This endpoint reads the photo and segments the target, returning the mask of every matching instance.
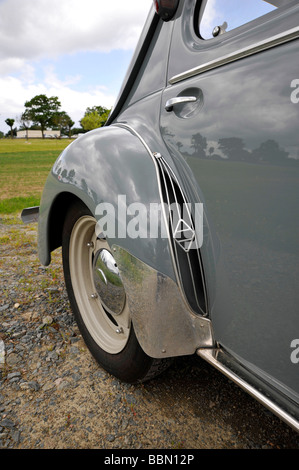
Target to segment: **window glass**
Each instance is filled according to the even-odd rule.
[[[200,36],[205,39],[210,39],[247,23],[272,11],[278,7],[289,2],[291,0],[275,0],[271,1],[261,0],[205,0],[201,9]]]

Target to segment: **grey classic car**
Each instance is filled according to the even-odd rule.
[[[299,227],[298,213],[299,179],[299,6],[297,1],[177,0],[156,0],[151,9],[115,105],[105,126],[81,136],[62,152],[47,179],[40,207],[24,210],[23,217],[39,212],[39,259],[43,265],[49,265],[52,251],[62,246],[65,280],[70,302],[84,340],[99,364],[121,380],[132,383],[148,380],[164,370],[175,356],[198,355],[230,378],[295,429],[299,430]]]

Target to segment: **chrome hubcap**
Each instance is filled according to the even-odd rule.
[[[107,312],[114,316],[120,315],[123,311],[125,305],[126,297],[124,287],[120,277],[120,274],[115,260],[111,253],[106,249],[100,249],[95,255],[93,263],[93,278],[97,293],[100,297],[104,308]]]

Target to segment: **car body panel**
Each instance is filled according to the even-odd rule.
[[[248,390],[259,399],[261,394],[272,398],[260,400],[299,431],[299,386],[298,363],[291,361],[291,342],[298,334],[298,224],[297,211],[299,169],[298,165],[299,145],[297,128],[299,107],[291,101],[291,80],[298,78],[298,7],[295,2],[265,16],[211,40],[203,41],[196,35],[194,16],[199,10],[200,2],[193,0],[181,0],[173,21],[164,22],[151,11],[114,108],[104,128],[88,133],[71,144],[59,157],[46,182],[39,213],[39,256],[43,264],[50,264],[50,252],[60,245],[60,236],[55,237],[56,226],[61,231],[64,215],[70,201],[81,199],[94,215],[98,206],[104,201],[117,208],[119,195],[125,195],[127,204],[140,202],[146,206],[163,202],[162,182],[155,155],[159,155],[171,169],[180,189],[191,204],[203,203],[203,243],[199,251],[202,263],[202,283],[206,290],[208,308],[204,316],[191,310],[177,272],[177,263],[172,251],[172,241],[165,213],[160,223],[168,234],[168,239],[110,237],[109,242],[115,254],[131,305],[131,314],[140,344],[149,355],[158,358],[197,353],[234,379],[240,385],[248,383]],[[196,103],[183,104],[167,111],[164,107],[170,98],[196,95]]]
[[[90,132],[71,144],[58,158],[45,184],[39,216],[38,244],[40,261],[47,266],[50,262],[49,230],[55,230],[55,225],[49,226],[51,218],[55,201],[58,197],[61,205],[70,193],[81,201],[97,216],[97,207],[103,202],[115,208],[116,223],[115,237],[109,236],[107,240],[113,252],[125,285],[136,335],[144,351],[152,357],[159,358],[193,354],[199,346],[205,347],[214,345],[210,321],[193,315],[182,296],[177,284],[167,238],[162,236],[133,239],[129,237],[122,231],[123,213],[131,204],[142,203],[144,207],[149,208],[150,204],[160,204],[160,194],[154,161],[148,148],[144,145],[143,141],[126,126],[114,125]],[[120,214],[118,197],[124,195],[127,207],[122,207]],[[158,231],[161,235],[167,231],[160,227]],[[164,221],[162,215],[159,222],[163,225]],[[133,219],[128,214],[128,223]],[[99,231],[106,230],[101,225]]]
[[[292,79],[298,75],[298,39],[296,39],[264,51],[220,66],[168,86],[163,95],[161,111],[161,129],[170,153],[185,160],[190,167],[205,197],[206,215],[216,229],[221,247],[217,260],[214,297],[210,299],[210,314],[217,341],[227,349],[248,362],[256,373],[273,382],[299,402],[299,377],[297,367],[290,359],[290,345],[295,333],[294,325],[298,324],[299,293],[297,288],[299,277],[298,239],[299,227],[296,208],[299,197],[299,165],[297,159],[299,144],[297,125],[299,118],[299,108],[290,100]],[[297,24],[293,16],[299,7],[295,7],[277,16],[264,28],[261,18],[256,29],[262,32],[252,37],[252,27],[242,28],[243,45],[270,38],[277,33],[277,24],[287,32]],[[185,24],[191,20],[187,5],[195,2],[186,2],[186,8],[175,26],[169,64],[172,73],[184,72],[176,59],[177,53],[189,44]],[[188,115],[178,108],[168,113],[163,106],[171,97],[190,94],[190,90],[200,92],[201,106],[192,110],[188,104]],[[233,49],[227,36],[226,41],[222,40],[216,52],[209,53],[208,59],[221,57]],[[199,52],[193,43],[193,50],[185,53],[188,67],[196,64]],[[196,44],[204,50],[203,42],[198,38]],[[164,129],[171,129],[171,134]]]
[[[105,128],[89,132],[71,144],[60,156],[56,162],[49,176],[44,189],[39,218],[39,256],[46,265],[49,249],[44,232],[46,228],[46,222],[51,208],[51,204],[60,193],[71,193],[78,197],[95,215],[97,206],[104,202],[114,207],[116,216],[118,216],[118,196],[125,196],[127,206],[133,203],[143,203],[147,208],[150,204],[160,203],[159,191],[155,168],[150,155],[138,138],[127,129],[117,126],[110,126]],[[115,231],[115,237],[109,239],[109,244],[118,244],[146,263],[154,266],[161,272],[174,279],[173,267],[171,263],[167,246],[167,240],[160,238],[152,239],[148,238],[139,238],[137,243],[118,227]],[[148,179],[139,176],[147,173]]]

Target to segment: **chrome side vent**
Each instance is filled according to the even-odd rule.
[[[163,203],[165,208],[164,212],[166,217],[168,226],[172,251],[177,274],[178,281],[187,301],[194,312],[201,315],[207,315],[207,299],[204,276],[200,251],[201,244],[199,239],[197,227],[194,221],[195,217],[194,211],[184,194],[174,173],[164,158],[159,154],[154,154],[159,168],[160,182]]]

